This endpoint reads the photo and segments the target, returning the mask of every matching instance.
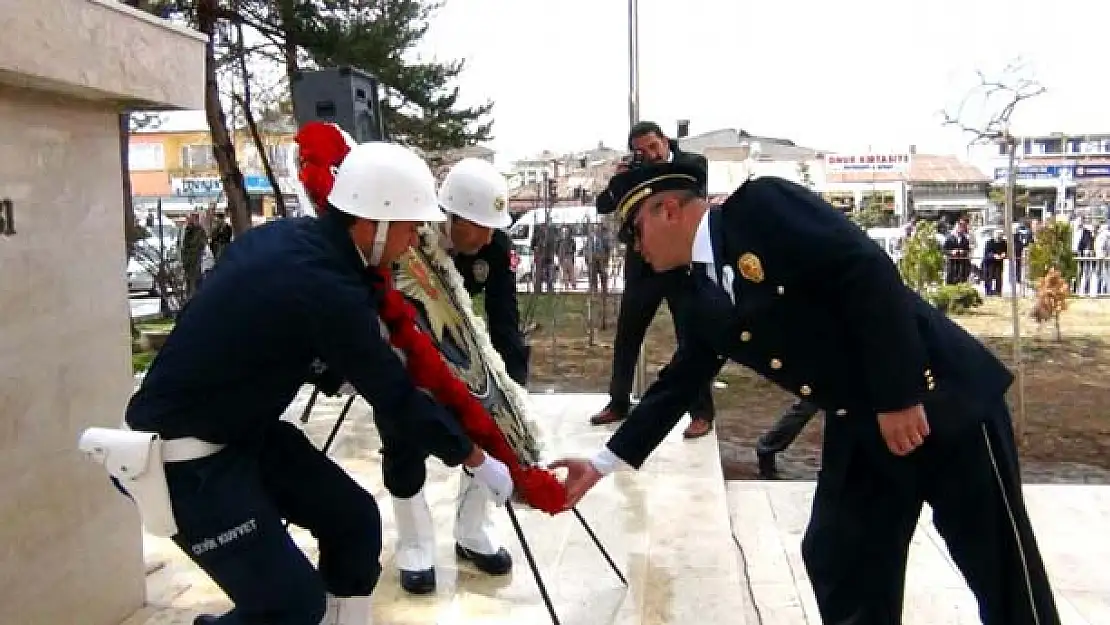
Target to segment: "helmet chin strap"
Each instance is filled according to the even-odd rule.
[[[444,243],[444,247],[449,250],[454,248],[453,241],[451,235],[452,227],[454,216],[452,213],[446,213],[446,220],[439,225],[440,233],[440,237]]]
[[[377,221],[376,231],[371,251],[371,256],[369,260],[369,264],[375,267],[379,266],[382,258],[390,224],[390,221],[384,220]]]

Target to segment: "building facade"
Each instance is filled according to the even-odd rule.
[[[952,222],[962,216],[967,216],[977,223],[989,221],[993,217],[990,196],[990,179],[975,167],[954,156],[918,154],[912,145],[908,150],[882,153],[828,154],[819,167],[824,172],[818,189],[829,202],[848,212],[875,208],[887,215],[886,220],[891,227],[913,219],[938,220]]]
[[[160,201],[163,213],[173,218],[215,203],[219,208],[226,205],[221,178],[213,151],[212,141],[203,111],[160,114],[153,122],[133,130],[130,134],[128,163],[135,211],[140,216],[157,209]],[[295,214],[298,207],[296,176],[296,149],[294,139],[296,129],[291,120],[259,120],[258,126],[265,152],[275,176],[287,210]],[[252,215],[259,221],[277,216],[275,192],[266,173],[260,153],[248,130],[244,128],[232,132],[239,165],[243,173]]]
[[[1021,195],[1028,197],[1030,217],[1042,217],[1046,214],[1068,214],[1105,217],[1110,203],[1110,133],[1076,135],[1064,133],[1050,133],[1046,135],[1018,137],[1015,149],[1015,181]],[[995,187],[1005,187],[1008,178],[1009,154],[1007,145],[995,144],[976,147],[974,158],[977,166],[989,175]]]

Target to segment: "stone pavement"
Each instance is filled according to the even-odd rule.
[[[723,479],[714,435],[687,443],[677,428],[641,472],[621,474],[600,483],[578,507],[630,581],[630,588],[624,588],[570,513],[553,517],[521,510],[520,518],[563,625],[661,625],[665,624],[744,625],[751,610],[744,593],[737,549],[730,531]],[[380,502],[384,527],[383,576],[374,596],[375,625],[445,624],[542,625],[549,621],[535,583],[505,513],[494,517],[516,564],[511,575],[501,579],[484,576],[467,565],[456,566],[451,532],[458,473],[430,459],[426,491],[438,529],[438,592],[426,598],[403,595],[393,563],[393,512],[381,481],[377,433],[361,398],[336,439],[332,455]],[[167,540],[147,537],[148,605],[124,625],[189,625],[198,611],[220,612],[230,607],[225,596]],[[537,420],[546,426],[551,456],[567,453],[592,454],[607,438],[611,429],[589,427],[586,417],[606,401],[598,395],[538,395],[531,398]],[[324,399],[304,429],[319,445],[326,439],[343,402],[339,399]],[[315,544],[307,533],[294,528],[294,538],[314,560]],[[302,411],[306,393],[289,407],[288,418],[296,419]]]
[[[755,482],[739,481],[726,484],[734,534],[742,550],[745,572],[763,625],[815,625],[821,622],[801,558],[800,543],[808,517],[813,491],[813,482]],[[1063,625],[1110,625],[1110,527],[1110,486],[1076,485],[1027,485],[1024,489],[1028,509],[1053,586]],[[979,624],[974,599],[947,553],[944,543],[930,522],[931,514],[926,506],[911,546],[906,583],[904,625]]]

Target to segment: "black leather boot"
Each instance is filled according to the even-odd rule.
[[[456,557],[470,562],[478,569],[490,575],[504,575],[509,573],[512,568],[512,560],[511,556],[506,549],[502,548],[496,553],[491,555],[481,554],[468,549],[456,543],[455,547]]]

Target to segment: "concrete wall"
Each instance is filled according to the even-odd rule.
[[[123,198],[117,115],[124,105],[201,106],[203,47],[201,39],[111,3],[90,0],[56,0],[34,3],[0,0],[0,26],[9,36],[0,37],[0,201],[14,213],[14,233],[0,233],[0,623],[26,625],[116,625],[141,606],[145,592],[139,521],[132,505],[112,489],[103,470],[82,457],[75,447],[80,432],[88,426],[117,424],[132,387],[129,348],[122,223]]]

